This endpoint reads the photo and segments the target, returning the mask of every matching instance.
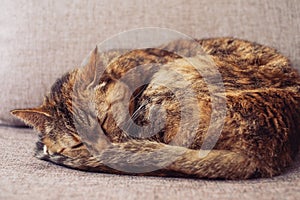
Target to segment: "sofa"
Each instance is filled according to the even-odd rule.
[[[86,172],[73,170],[37,159],[33,156],[37,133],[22,122],[10,115],[9,111],[15,108],[22,108],[39,106],[43,100],[43,95],[47,93],[53,82],[64,73],[79,66],[88,53],[98,44],[114,35],[127,30],[146,27],[161,27],[177,31],[194,38],[202,38],[230,36],[257,42],[277,49],[291,60],[292,65],[300,71],[300,4],[298,0],[291,0],[287,1],[275,0],[264,1],[258,0],[175,0],[171,1],[163,0],[139,0],[125,1],[117,0],[87,1],[71,0],[57,1],[45,0],[41,1],[33,0],[2,0],[0,8],[0,85],[1,89],[0,112],[0,199],[256,199],[300,199],[300,154],[293,164],[282,175],[271,178],[236,181],[132,176]]]

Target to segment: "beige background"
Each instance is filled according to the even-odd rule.
[[[224,36],[232,36],[254,41],[275,47],[291,59],[294,66],[300,67],[300,5],[299,0],[290,0],[286,1],[278,0],[265,1],[255,0],[181,0],[166,1],[158,0],[142,0],[126,1],[108,0],[96,1],[66,0],[62,1],[38,0],[2,0],[0,7],[0,80],[1,93],[0,106],[0,124],[20,124],[10,116],[9,111],[14,108],[21,108],[35,106],[40,104],[44,95],[55,80],[65,72],[79,65],[84,58],[96,44],[118,33],[129,29],[153,26],[169,28],[176,30],[196,38]]]

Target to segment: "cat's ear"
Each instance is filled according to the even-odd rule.
[[[52,120],[52,116],[46,111],[45,111],[41,108],[32,108],[28,109],[16,109],[11,111],[11,114],[15,116],[23,121],[28,125],[33,127],[39,131],[43,131],[45,128],[46,122],[48,122]]]
[[[98,57],[98,49],[97,45],[93,51],[92,49],[92,51],[85,62],[82,64],[83,66],[80,71],[80,83],[85,89],[88,88],[92,88],[98,84],[99,82],[99,75],[103,74],[99,71],[98,67],[99,68],[100,61]]]

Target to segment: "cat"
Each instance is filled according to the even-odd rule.
[[[195,43],[182,40],[174,41],[156,48],[129,50],[113,50],[100,53],[97,47],[92,51],[83,68],[75,69],[56,81],[40,107],[14,110],[10,112],[38,131],[39,139],[36,145],[36,157],[64,166],[81,170],[121,174],[186,177],[216,179],[244,179],[275,176],[281,174],[292,162],[298,150],[300,138],[300,78],[298,72],[292,68],[289,60],[274,49],[263,45],[235,38],[211,38],[196,40],[196,46],[201,45],[202,53],[194,49]],[[203,68],[200,74],[190,62],[194,60]],[[208,69],[213,64],[217,70]],[[206,133],[210,131],[217,140]],[[223,111],[224,121],[220,120]],[[217,81],[221,76],[222,84]],[[206,140],[208,146],[203,146]],[[224,90],[217,90],[223,86]],[[218,136],[218,129],[222,130]],[[206,154],[201,156],[200,152]]]

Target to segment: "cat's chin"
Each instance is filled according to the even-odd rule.
[[[35,152],[34,156],[40,159],[45,160],[50,160],[50,154],[48,153],[46,145],[41,141],[39,140],[40,141],[36,142]]]
[[[34,156],[38,158],[39,159],[43,160],[50,161],[57,164],[62,163],[63,163],[69,158],[61,154],[55,153],[50,153],[47,148],[47,147],[43,142],[39,140],[40,141],[36,142],[35,152]]]

